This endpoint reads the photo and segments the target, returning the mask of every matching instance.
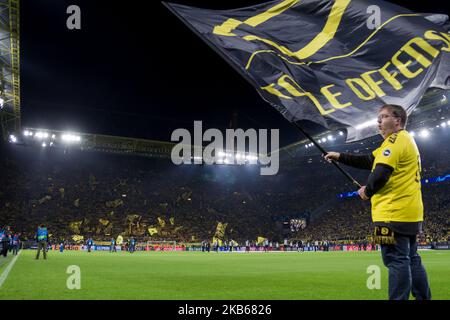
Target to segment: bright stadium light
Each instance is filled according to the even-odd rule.
[[[47,145],[44,141],[42,144],[43,149],[44,148],[48,147],[47,146]]]
[[[246,158],[247,161],[257,161],[258,159],[258,157],[253,155],[247,155]]]
[[[56,137],[56,135],[54,133],[52,136],[52,139],[55,139]]]
[[[48,133],[44,132],[37,132],[36,131],[35,138],[40,139],[44,139],[48,138]]]
[[[81,137],[76,135],[70,134],[63,134],[61,137],[61,139],[65,142],[72,143],[76,142],[80,142],[81,141]]]
[[[377,119],[372,119],[374,120],[367,121],[357,126],[356,127],[357,131],[358,130],[364,129],[369,127],[374,126],[377,124]]]
[[[339,131],[339,135],[342,136],[345,134],[341,131]]]
[[[441,127],[446,127],[447,125],[447,123],[446,122],[442,122],[441,125]]]
[[[335,138],[331,135],[328,135],[327,139],[330,141],[333,141],[334,139]]]
[[[237,153],[236,155],[236,159],[239,160],[243,159],[244,161],[245,159],[245,154],[241,153]]]
[[[415,136],[415,132],[413,131],[411,131],[410,134],[413,138]]]
[[[226,154],[222,151],[219,151],[218,154],[219,157],[224,157],[225,155]]]
[[[10,135],[9,137],[9,141],[12,143],[16,143],[17,141],[17,137],[16,139],[15,135]]]
[[[4,106],[4,102],[5,102],[3,98],[4,97],[0,97],[0,108],[3,108]]]
[[[427,129],[422,129],[419,134],[420,137],[427,138],[430,134],[429,130]]]

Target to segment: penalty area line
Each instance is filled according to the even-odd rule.
[[[5,269],[1,275],[0,278],[0,289],[7,278],[17,259],[21,253],[21,251],[18,252],[18,253],[9,264]]]

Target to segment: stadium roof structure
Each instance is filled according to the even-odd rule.
[[[24,128],[22,134],[17,136],[17,143],[30,146],[35,145],[46,147],[50,147],[68,149],[75,149],[83,151],[91,151],[120,154],[125,154],[150,157],[155,158],[170,158],[171,152],[175,143],[169,142],[151,140],[125,137],[86,133],[78,133],[44,129],[32,128]]]
[[[15,141],[17,136],[18,142],[22,142],[27,145],[34,140],[40,144],[47,146],[62,146],[66,147],[75,141],[63,141],[62,137],[80,137],[80,142],[77,146],[82,150],[87,150],[105,152],[141,155],[153,157],[170,157],[171,151],[174,143],[123,137],[94,134],[84,133],[74,134],[70,134],[55,130],[24,128],[21,127],[20,59],[20,0],[0,0],[0,121],[2,129],[1,133],[4,140],[9,140],[12,134]],[[30,137],[22,137],[23,132],[39,132],[42,134],[41,139],[21,139]],[[49,137],[44,139],[44,134]],[[51,139],[54,135],[55,139]]]
[[[155,158],[170,158],[172,149],[175,143],[161,141],[114,136],[91,134],[84,134],[85,141],[83,145],[83,150],[88,150],[112,153],[130,154]]]
[[[0,119],[3,137],[5,140],[11,133],[20,131],[20,113],[21,109],[20,94],[20,14],[19,0],[0,0],[0,110]]]
[[[27,145],[40,145],[44,147],[73,148],[85,151],[92,151],[139,156],[170,159],[172,150],[176,143],[167,141],[160,141],[136,138],[86,133],[76,133],[53,130],[33,128],[23,128],[23,133],[17,132],[17,142]],[[450,91],[445,91],[441,89],[431,89],[423,98],[420,104],[409,117],[408,130],[414,130],[425,127],[431,127],[445,119],[450,120]],[[364,140],[346,144],[344,131],[339,135],[337,131],[326,130],[313,136],[324,148],[338,150],[343,149],[369,149],[378,143],[381,137],[375,136]],[[303,139],[290,145],[281,148],[275,152],[280,152],[280,159],[294,159],[300,157],[308,157],[321,153],[317,148],[305,149],[305,144],[311,143],[308,139]],[[334,138],[329,139],[330,135]]]

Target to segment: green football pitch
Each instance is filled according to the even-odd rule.
[[[48,260],[34,260],[34,251],[24,250],[9,269],[12,257],[4,258],[0,256],[0,299],[115,299],[188,300],[228,299],[232,300],[247,299],[275,300],[282,299],[292,300],[309,299],[387,299],[387,270],[382,264],[380,252],[357,252],[251,253],[151,252],[137,252],[133,254],[122,252],[113,253],[105,252],[49,252]],[[433,299],[450,299],[450,251],[421,251],[421,256],[428,273]],[[381,267],[381,288],[369,290],[367,286],[367,279],[373,274],[368,272],[368,268],[373,265]],[[67,273],[69,266],[79,266],[81,289],[68,289],[67,282],[72,283],[74,275]]]

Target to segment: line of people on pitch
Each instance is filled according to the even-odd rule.
[[[6,258],[8,253],[12,253],[13,255],[17,255],[19,250],[20,250],[22,244],[20,240],[20,234],[18,233],[14,233],[11,228],[10,226],[4,226],[4,227],[0,229],[0,251],[2,256]]]
[[[217,240],[213,242],[212,250],[213,252],[226,251],[243,251],[247,252],[260,251],[266,252],[273,251],[296,251],[300,252],[309,251],[340,251],[344,250],[349,251],[368,251],[377,250],[378,247],[366,242],[347,245],[339,244],[327,241],[314,241],[310,242],[304,241],[288,241],[286,238],[281,245],[278,241],[270,241],[266,239],[262,242],[245,240],[245,248],[238,245],[237,241],[231,240],[230,242],[224,241],[220,245]],[[211,249],[211,245],[209,241],[203,241],[201,244],[201,252],[210,252]]]
[[[288,251],[295,249],[296,251],[299,246],[298,241],[295,245],[291,240],[290,244],[285,238],[284,244],[282,245],[278,242],[273,242],[265,239],[263,243],[259,243],[255,241],[246,240],[245,243],[245,251]],[[228,252],[237,251],[243,251],[244,248],[240,246],[235,240],[231,240],[227,242],[226,240],[221,241],[221,244],[218,240],[214,240],[212,247],[214,252],[223,251],[230,251]],[[201,252],[210,252],[211,244],[209,241],[202,241],[201,246]]]
[[[70,245],[63,242],[59,243],[59,251],[62,252],[66,249],[70,250],[74,248],[81,250],[85,247],[88,253],[94,250],[99,250],[98,247],[108,247],[103,244],[95,244],[93,238],[88,238],[88,239],[83,246],[79,245]],[[110,242],[109,248],[109,252],[117,252],[117,246],[120,246],[121,251],[128,251],[133,254],[136,250],[136,241],[134,238],[130,238],[128,243],[122,244],[116,244],[116,239],[112,238]],[[104,249],[100,251],[105,251]]]
[[[281,244],[277,241],[270,241],[266,238],[262,243],[260,242],[252,242],[246,241],[246,251],[262,251],[266,252],[271,251],[299,251],[302,246],[302,242],[296,242],[290,241],[290,242],[286,239],[284,239],[283,244]]]
[[[237,242],[233,240],[228,241],[224,240],[219,242],[218,240],[214,240],[212,246],[212,248],[213,252],[226,251],[230,252],[235,251],[239,251],[239,246]],[[210,252],[211,248],[211,243],[208,241],[202,241],[201,246],[201,251],[204,252]]]
[[[121,246],[121,251],[127,251],[133,254],[136,250],[136,241],[137,240],[132,237],[131,237],[128,242],[122,245],[122,243],[118,244],[117,243],[116,239],[112,238],[111,237],[109,248],[109,252],[117,252],[117,245]],[[88,252],[90,252],[94,249],[96,249],[94,242],[92,238],[88,238],[86,242],[86,247]]]

